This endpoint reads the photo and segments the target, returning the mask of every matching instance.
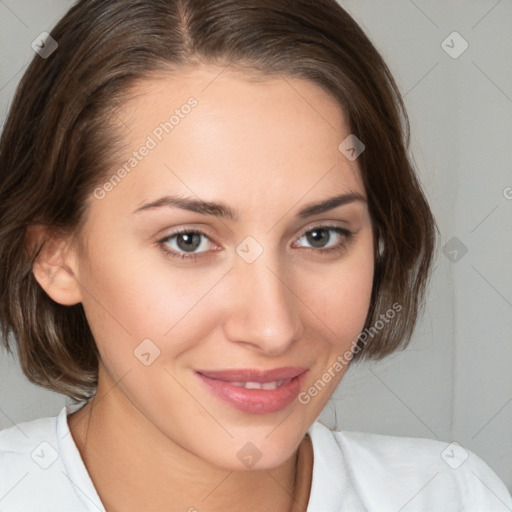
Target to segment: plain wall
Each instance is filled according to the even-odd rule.
[[[339,429],[455,441],[482,457],[512,490],[512,208],[512,170],[512,2],[491,0],[414,2],[410,0],[344,0],[340,2],[356,19],[384,56],[404,96],[412,127],[412,151],[423,185],[441,230],[441,241],[424,316],[408,349],[380,361],[351,367],[321,419],[332,426],[336,418]],[[73,3],[67,0],[5,0],[0,3],[0,118],[2,124],[18,81],[33,54],[30,44],[42,31],[48,31]],[[0,350],[0,429],[42,416],[55,415],[70,400],[30,384],[21,373],[16,362]],[[455,30],[470,44],[458,58],[451,57],[441,44]],[[446,41],[457,52],[462,41],[455,36]]]

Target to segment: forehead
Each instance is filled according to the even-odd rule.
[[[312,82],[286,76],[248,75],[236,70],[208,66],[154,76],[138,83],[130,99],[117,110],[115,118],[123,143],[117,167],[125,166],[127,172],[122,185],[132,201],[141,201],[164,189],[215,197],[236,191],[239,198],[259,197],[259,204],[274,203],[283,197],[297,200],[309,193],[325,196],[334,187],[341,192],[356,191],[364,193],[357,162],[348,160],[337,147],[350,133],[342,108],[328,92]],[[116,186],[113,195],[122,188]]]

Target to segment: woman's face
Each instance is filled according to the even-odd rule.
[[[168,441],[217,466],[240,470],[259,457],[258,468],[276,467],[291,455],[332,394],[347,367],[345,356],[362,329],[369,306],[374,266],[371,221],[356,160],[349,159],[337,148],[350,134],[338,104],[318,86],[300,79],[276,78],[254,83],[231,71],[213,67],[191,69],[183,74],[149,80],[139,87],[139,94],[116,114],[115,119],[126,145],[117,166],[91,196],[83,237],[84,250],[77,253],[74,268],[85,311],[100,352],[100,387],[113,389],[120,411],[139,411],[133,418],[150,431],[160,431]],[[325,202],[351,193],[352,200]]]

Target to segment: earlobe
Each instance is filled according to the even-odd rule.
[[[44,243],[32,267],[32,273],[39,284],[51,299],[62,305],[74,305],[82,301],[81,292],[77,276],[76,253],[67,240],[45,233],[43,226],[30,226],[27,231],[28,245],[31,255],[44,236]]]

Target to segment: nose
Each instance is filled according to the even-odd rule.
[[[267,355],[276,356],[285,352],[294,341],[300,339],[303,334],[303,326],[299,309],[302,304],[301,299],[293,293],[293,277],[290,269],[283,269],[276,258],[270,257],[269,251],[265,251],[256,261],[249,263],[237,257],[233,269],[230,273],[231,285],[230,305],[224,327],[226,337],[232,342],[244,344]]]

